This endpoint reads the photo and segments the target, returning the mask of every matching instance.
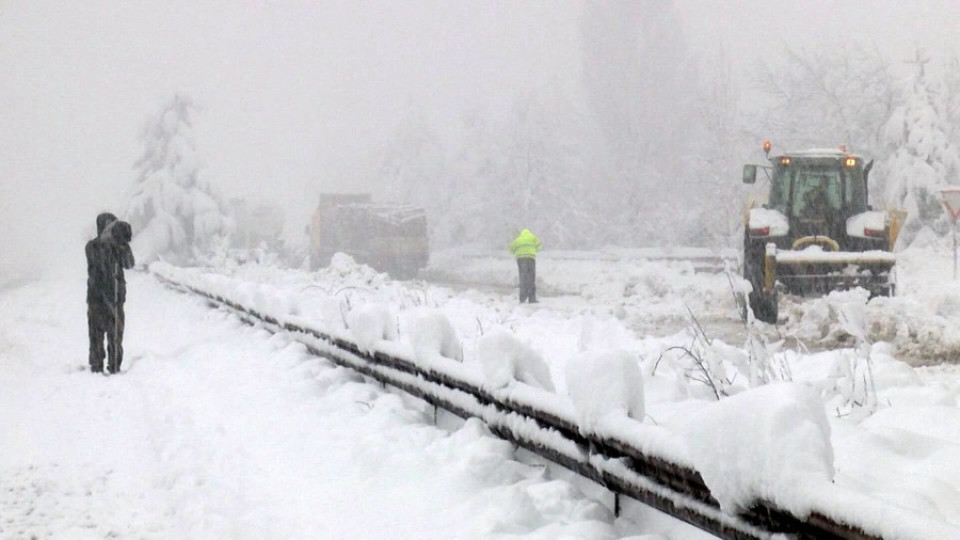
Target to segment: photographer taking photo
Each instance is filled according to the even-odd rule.
[[[89,348],[89,363],[92,371],[96,373],[102,372],[104,356],[108,357],[108,373],[119,373],[123,355],[122,341],[125,321],[123,308],[126,294],[126,284],[123,270],[132,268],[136,262],[129,244],[132,237],[132,231],[129,223],[119,220],[112,213],[102,213],[96,217],[97,237],[87,242],[85,247],[88,274],[87,289]],[[107,351],[104,350],[104,334],[107,338]]]

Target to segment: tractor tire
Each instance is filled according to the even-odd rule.
[[[768,294],[763,292],[763,263],[764,251],[756,244],[751,244],[750,240],[745,238],[743,258],[743,277],[752,285],[752,290],[748,295],[747,304],[752,311],[756,319],[771,324],[776,324],[778,316],[778,292],[774,290]],[[743,319],[747,320],[745,312]]]
[[[776,324],[778,319],[778,295],[776,290],[769,294],[764,294],[760,288],[758,292],[753,292],[749,293],[748,297],[750,309],[752,310],[756,319],[771,324]]]

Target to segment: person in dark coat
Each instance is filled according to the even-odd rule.
[[[123,308],[126,294],[126,284],[123,270],[134,267],[134,257],[129,245],[132,235],[130,225],[117,219],[112,213],[101,213],[97,218],[97,237],[87,242],[85,247],[88,275],[87,285],[88,329],[90,342],[89,361],[92,372],[102,372],[104,358],[108,357],[108,372],[113,373],[119,372],[123,355],[122,342],[125,319]],[[107,351],[104,350],[104,334],[107,339]]]

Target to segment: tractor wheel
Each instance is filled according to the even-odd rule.
[[[744,278],[749,281],[753,289],[748,295],[748,304],[757,320],[773,324],[777,323],[778,313],[778,294],[776,290],[768,294],[763,292],[763,251],[759,249],[750,249],[750,242],[746,240],[744,252]],[[746,320],[746,313],[743,318]]]
[[[756,319],[771,324],[776,324],[778,317],[778,295],[776,290],[769,294],[764,293],[758,287],[758,292],[751,292],[748,297],[750,306]]]

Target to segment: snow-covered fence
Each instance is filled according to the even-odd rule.
[[[159,279],[173,287],[205,298],[210,304],[231,309],[240,317],[275,332],[285,332],[302,343],[313,353],[399,389],[464,418],[476,417],[484,421],[495,434],[599,483],[618,495],[628,496],[723,538],[769,538],[775,534],[787,534],[791,538],[841,538],[862,539],[930,537],[931,530],[908,519],[898,519],[902,511],[857,493],[827,486],[821,491],[790,502],[791,510],[761,499],[739,514],[725,513],[683,451],[674,452],[661,431],[625,416],[599,426],[580,426],[576,410],[566,397],[528,385],[493,386],[480,374],[454,360],[438,356],[417,356],[390,341],[359,343],[351,333],[317,327],[254,295],[238,294],[243,286],[230,286],[224,276],[197,276],[171,269],[153,270]]]

